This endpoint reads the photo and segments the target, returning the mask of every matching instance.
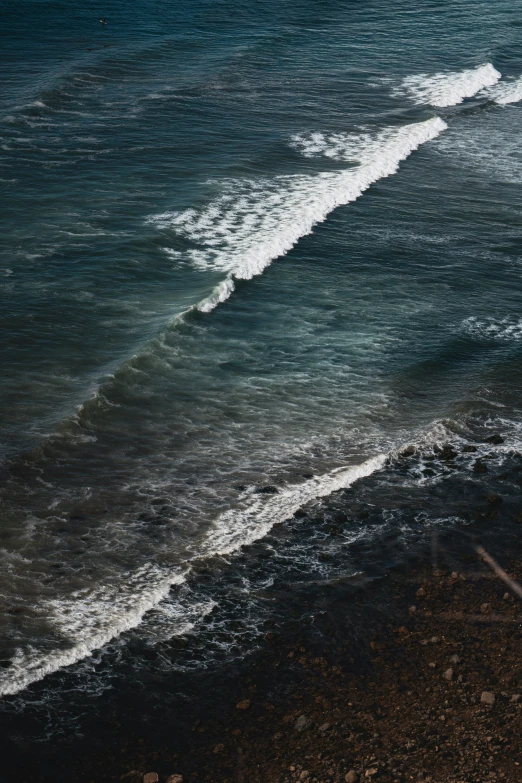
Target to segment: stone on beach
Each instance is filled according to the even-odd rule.
[[[251,703],[249,699],[245,699],[243,700],[242,700],[236,704],[236,709],[243,710],[245,710],[249,708]]]
[[[357,779],[357,775],[355,771],[353,769],[346,773],[346,774],[344,779],[346,783],[356,783]]]
[[[166,783],[183,783],[183,776],[180,774],[172,774],[167,778]]]
[[[495,696],[492,692],[484,691],[481,695],[481,702],[485,704],[492,705],[495,703]]]
[[[293,727],[299,732],[304,730],[309,727],[310,721],[307,716],[303,714],[298,717]]]
[[[143,783],[158,783],[159,779],[158,773],[154,772],[147,772],[143,777]]]

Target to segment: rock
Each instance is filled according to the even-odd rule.
[[[484,691],[481,695],[481,702],[492,706],[495,702],[495,695],[491,692]]]
[[[180,774],[172,774],[167,778],[166,783],[183,783],[183,776]]]
[[[265,485],[267,486],[260,487],[256,490],[258,493],[265,494],[276,494],[279,492],[278,488],[272,485]]]
[[[505,594],[504,592],[503,599],[504,601],[508,601],[510,599],[510,595],[507,591]]]
[[[294,726],[295,730],[300,732],[304,730],[310,726],[311,721],[306,715],[302,714],[296,719]]]
[[[461,660],[459,656],[455,654],[456,655],[451,656],[449,660],[451,664],[458,664]]]
[[[357,775],[355,771],[353,769],[346,773],[346,774],[344,779],[346,783],[356,783],[357,779]]]
[[[454,459],[459,455],[453,448],[453,447],[448,444],[443,447],[439,454],[439,458],[445,461],[449,461]]]
[[[310,776],[310,772],[307,770],[302,770],[299,776],[299,779],[303,781],[307,780]]]
[[[424,597],[426,594],[425,588],[421,587],[417,590],[416,595],[418,597]]]
[[[494,434],[486,438],[485,442],[488,443],[495,445],[499,445],[503,443],[504,443],[504,439],[498,434]]]
[[[520,694],[513,694],[511,697],[510,701],[513,702],[517,702],[519,701],[521,697]]]
[[[242,700],[236,704],[236,709],[243,710],[247,710],[250,706],[251,703],[249,699],[245,699],[243,700]]]
[[[412,614],[416,612],[416,606],[412,605],[414,606],[410,606],[408,611]]]
[[[158,773],[154,772],[147,772],[143,777],[143,783],[158,783],[159,779]]]
[[[479,460],[476,460],[473,466],[473,471],[476,473],[484,473],[488,472],[488,468],[487,467],[484,463]]]
[[[376,775],[378,771],[377,768],[370,768],[365,771],[365,777],[370,778],[375,775]]]
[[[453,668],[451,667],[444,671],[443,676],[445,680],[450,681],[453,679]]]
[[[483,613],[487,613],[490,609],[490,604],[488,603],[483,603],[480,608],[480,611]]]
[[[320,733],[324,733],[325,732],[330,728],[330,724],[329,723],[325,723],[320,726],[319,726],[318,730]]]
[[[223,752],[224,748],[224,744],[221,743],[214,746],[213,751],[214,754],[217,754]]]

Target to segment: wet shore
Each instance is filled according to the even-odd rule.
[[[323,606],[312,621],[295,619],[267,634],[262,648],[242,662],[185,677],[150,677],[137,693],[125,688],[98,705],[97,716],[83,724],[83,735],[34,745],[11,736],[4,760],[4,771],[22,781],[142,781],[146,773],[155,773],[146,783],[176,775],[196,783],[290,783],[296,779],[313,783],[336,783],[373,780],[387,782],[416,780],[459,783],[522,780],[522,665],[519,652],[522,639],[522,604],[513,587],[493,569],[497,561],[511,577],[522,583],[518,517],[510,505],[511,531],[509,540],[492,530],[499,521],[500,496],[488,496],[475,532],[495,558],[493,565],[471,546],[468,532],[466,547],[454,532],[438,539],[436,553],[429,547],[385,577],[369,582],[363,576],[320,586],[312,599]]]

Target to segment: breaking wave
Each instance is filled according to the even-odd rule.
[[[488,94],[494,102],[501,105],[505,105],[518,102],[522,99],[522,77],[515,80],[504,81],[497,84],[488,91]]]
[[[195,267],[226,272],[227,277],[210,296],[197,305],[198,309],[208,312],[229,296],[233,289],[233,278],[248,279],[261,273],[276,258],[287,254],[300,238],[308,234],[337,207],[354,201],[374,183],[397,172],[400,163],[421,145],[435,138],[447,127],[442,119],[437,117],[398,128],[390,128],[373,137],[369,135],[351,135],[325,136],[321,134],[294,137],[293,142],[305,155],[322,154],[339,160],[352,161],[354,165],[342,170],[311,175],[282,176],[271,180],[227,182],[224,194],[202,210],[191,209],[181,212],[167,212],[150,217],[148,222],[189,241],[195,246],[188,250],[186,256]]]
[[[495,85],[501,77],[501,73],[490,63],[475,68],[458,72],[438,73],[433,75],[421,74],[406,77],[394,91],[397,96],[408,95],[418,104],[426,104],[438,107],[447,107],[459,104],[466,98],[472,97],[485,88]]]

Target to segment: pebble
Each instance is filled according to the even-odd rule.
[[[167,778],[166,783],[183,783],[183,776],[180,774],[172,774]]]
[[[307,780],[310,776],[310,772],[307,770],[302,770],[300,774],[299,779],[303,781]]]
[[[449,667],[446,671],[445,670],[443,676],[445,680],[450,681],[453,679],[453,668]]]
[[[377,768],[370,768],[365,771],[365,777],[369,778],[377,774],[378,771]]]
[[[454,655],[450,657],[449,662],[453,664],[458,664],[461,660],[459,656],[458,655]]]
[[[519,701],[521,697],[520,694],[513,694],[510,701],[513,702],[517,702]]]
[[[357,775],[355,771],[353,769],[346,773],[346,774],[344,779],[346,783],[356,783],[357,779]]]
[[[249,708],[251,703],[249,699],[245,699],[243,700],[242,700],[236,704],[236,709],[243,710],[245,710]]]
[[[294,725],[295,730],[299,731],[303,731],[305,729],[310,725],[310,721],[307,716],[303,714],[298,717]]]
[[[154,772],[147,772],[143,777],[143,783],[158,783],[159,779],[158,773]]]
[[[485,704],[492,705],[495,703],[495,695],[491,692],[484,691],[481,695],[481,702]]]

